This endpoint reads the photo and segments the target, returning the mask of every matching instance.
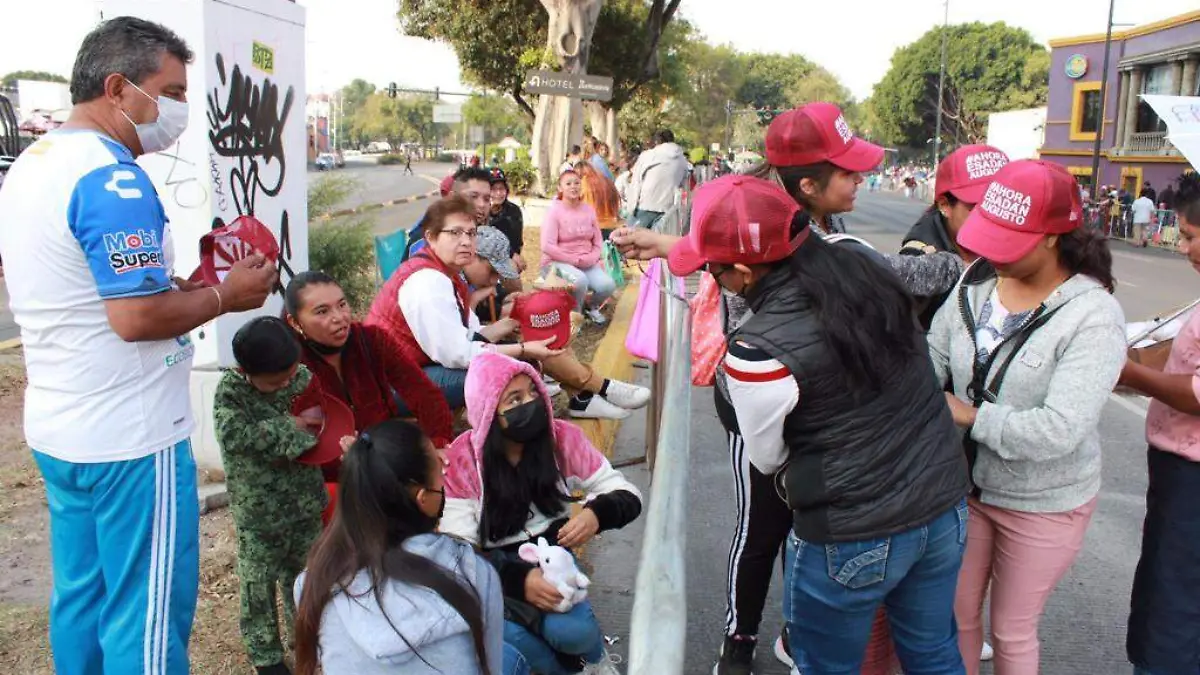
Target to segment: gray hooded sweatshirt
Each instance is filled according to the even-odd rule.
[[[370,583],[366,570],[361,570],[349,586],[350,593],[336,592],[322,614],[319,644],[319,659],[325,675],[476,675],[481,672],[467,622],[435,592],[394,581],[388,582],[382,589],[382,609],[369,589]],[[403,545],[406,550],[431,560],[456,573],[460,582],[474,586],[481,600],[486,652],[491,674],[501,673],[503,656],[503,597],[498,577],[493,567],[477,555],[469,544],[445,535],[425,534],[410,538]],[[299,604],[306,573],[296,580],[294,595]],[[397,628],[409,644],[396,633]]]
[[[1072,511],[1097,496],[1101,481],[1101,450],[1097,424],[1126,359],[1123,311],[1115,298],[1091,276],[1077,275],[1064,282],[1044,302],[1048,310],[1061,307],[1048,321],[1036,329],[1015,357],[1001,385],[995,402],[983,402],[970,435],[979,445],[973,476],[982,503],[1017,511],[1050,513]],[[998,282],[993,269],[980,260],[966,271],[960,285],[966,285],[969,308],[960,307],[958,286],[936,314],[928,336],[930,355],[939,382],[952,382],[955,395],[970,403],[966,389],[972,378],[977,346],[962,315],[965,308],[975,320]],[[987,379],[988,385],[1013,347],[1011,340],[1002,344]]]
[[[673,204],[675,190],[680,187],[688,172],[688,162],[681,147],[674,143],[663,143],[642,153],[633,167],[631,182],[627,192],[629,205],[632,209],[655,212],[666,212]]]

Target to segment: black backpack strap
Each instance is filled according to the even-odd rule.
[[[1046,323],[1064,304],[1052,309],[1044,311],[1039,310],[1034,317],[1023,326],[1018,334],[1011,339],[1012,347],[987,387],[975,392],[971,392],[973,405],[978,408],[985,402],[995,402],[1000,388],[1009,368],[1020,350],[1037,329]],[[993,359],[989,359],[988,368],[983,370],[985,374],[989,370]],[[999,346],[993,354],[999,353]]]

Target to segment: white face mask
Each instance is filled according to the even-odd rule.
[[[134,127],[144,153],[154,153],[163,151],[175,144],[182,135],[187,126],[189,114],[188,104],[161,95],[155,100],[135,84],[127,80],[131,86],[148,98],[155,102],[158,109],[158,115],[155,121],[142,124],[135,123],[123,110],[118,110]]]

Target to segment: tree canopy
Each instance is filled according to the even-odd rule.
[[[892,58],[890,70],[875,88],[871,100],[876,135],[886,141],[911,147],[921,147],[934,136],[938,112],[938,81],[943,30],[948,30],[945,88],[942,109],[942,141],[949,143],[979,142],[986,136],[987,113],[1045,105],[1048,89],[1049,54],[1026,30],[1009,26],[1001,22],[989,24],[976,22],[932,29],[915,42],[897,50]]]
[[[23,70],[10,72],[0,80],[0,85],[7,87],[15,87],[18,80],[27,80],[62,83],[68,83],[68,80],[63,76],[48,72],[43,71]]]

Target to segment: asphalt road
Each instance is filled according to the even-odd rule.
[[[1144,401],[1113,398],[1107,406],[1100,424],[1104,461],[1102,493],[1081,554],[1049,602],[1041,624],[1042,671],[1048,675],[1125,675],[1131,670],[1125,658],[1124,641],[1131,581],[1138,554],[1145,503]],[[727,550],[734,517],[732,482],[724,436],[713,410],[711,389],[693,389],[690,492],[686,511],[688,627],[685,674],[710,673],[720,642],[725,610],[724,596]],[[1112,244],[1119,285],[1117,295],[1131,320],[1142,319],[1188,302],[1200,294],[1200,278],[1182,257],[1170,252],[1136,250],[1121,243]],[[629,641],[629,619],[644,517],[623,531],[608,533],[589,558],[594,566],[592,595],[606,634],[619,638],[611,649],[625,656]],[[894,251],[923,208],[920,204],[889,194],[863,194],[847,224],[850,232],[868,239],[880,249]],[[761,630],[763,639],[757,659],[761,675],[784,675],[788,672],[773,657],[768,646],[780,629],[780,580],[776,577]],[[618,458],[641,455],[645,436],[644,416],[636,415],[623,424],[615,452]],[[643,465],[627,469],[627,474],[649,495],[649,477]]]

